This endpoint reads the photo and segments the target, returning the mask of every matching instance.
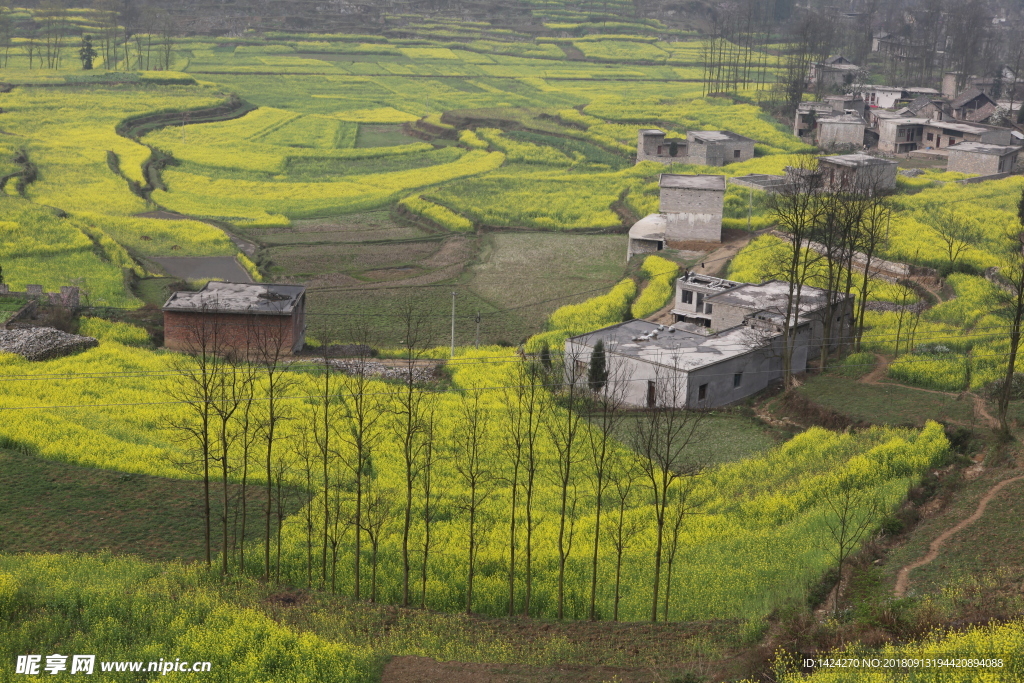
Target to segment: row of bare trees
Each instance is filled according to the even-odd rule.
[[[451,584],[450,565],[433,567],[438,552],[463,557],[464,610],[474,612],[481,599],[476,594],[483,545],[504,537],[503,568],[488,563],[487,574],[502,573],[507,583],[506,613],[538,614],[549,609],[556,617],[620,618],[620,600],[627,587],[634,596],[636,578],[622,573],[641,536],[650,536],[650,619],[670,619],[673,575],[679,565],[686,518],[698,507],[691,496],[706,450],[694,450],[704,413],[682,409],[684,382],[676,372],[657,379],[658,408],[628,410],[623,400],[631,379],[613,364],[599,381],[587,377],[588,363],[554,354],[550,365],[531,360],[518,361],[487,378],[499,377],[498,386],[463,386],[461,390],[431,391],[417,384],[425,326],[408,314],[400,379],[379,382],[366,355],[346,358],[343,373],[329,357],[332,334],[320,334],[324,357],[297,369],[284,366],[285,345],[253,317],[242,331],[216,316],[196,315],[189,330],[190,352],[176,366],[171,393],[184,407],[170,425],[188,455],[182,462],[203,480],[204,559],[223,573],[255,572],[265,580],[301,583],[313,588],[350,592],[354,598],[426,607],[442,582]],[[558,542],[542,549],[544,577],[538,575],[538,528]],[[535,591],[541,577],[554,593],[538,604]],[[599,587],[599,577],[614,574],[612,596]],[[245,536],[259,515],[261,532]],[[300,501],[306,501],[298,516],[288,518]]]
[[[877,166],[846,172],[819,169],[813,157],[801,157],[797,165],[788,169],[787,181],[765,197],[769,214],[786,237],[781,248],[765,261],[761,275],[765,280],[774,279],[787,283],[787,292],[779,306],[782,329],[782,363],[786,387],[792,385],[793,357],[799,342],[796,332],[805,306],[806,286],[824,288],[828,305],[817,313],[822,329],[820,355],[822,367],[827,364],[833,341],[838,340],[837,353],[841,353],[844,346],[859,350],[865,324],[866,303],[874,285],[880,253],[887,243],[893,207],[891,196],[880,176],[872,172]],[[857,294],[852,316],[844,313],[844,304],[853,294],[855,289]]]
[[[0,66],[7,66],[13,46],[19,44],[27,59],[29,68],[60,69],[67,58],[78,59],[80,46],[96,47],[96,56],[102,56],[104,68],[110,70],[169,70],[173,64],[175,40],[180,31],[176,18],[161,5],[107,0],[98,3],[93,26],[84,27],[73,13],[70,5],[62,2],[49,2],[32,11],[32,21],[16,21],[8,8],[0,8]],[[91,68],[91,61],[81,56],[84,68]]]

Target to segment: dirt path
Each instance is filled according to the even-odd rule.
[[[700,265],[691,268],[689,272],[714,276],[725,266],[726,262],[736,256],[738,252],[749,244],[757,235],[753,233],[746,232],[743,236],[733,239],[707,254]]]
[[[859,380],[861,383],[870,384],[878,384],[884,378],[890,362],[885,357],[880,354],[875,354],[876,362],[876,367],[869,373]]]
[[[1024,479],[1024,474],[1002,480],[989,489],[981,499],[973,514],[941,534],[929,544],[929,549],[925,556],[918,560],[901,568],[898,572],[894,593],[896,597],[904,597],[908,588],[910,572],[931,562],[936,558],[945,542],[955,534],[979,520],[984,513],[989,502],[1005,487],[1010,484]]]
[[[986,403],[983,397],[975,394],[973,395],[975,412],[980,419],[988,426],[994,430],[999,428],[999,421],[991,415],[987,409]]]

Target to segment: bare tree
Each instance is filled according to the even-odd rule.
[[[944,209],[934,209],[927,213],[928,226],[939,238],[945,246],[950,271],[955,270],[957,264],[969,249],[977,245],[983,237],[983,233],[974,221],[952,207]]]
[[[223,345],[222,332],[218,319],[203,308],[190,317],[185,324],[183,334],[185,354],[173,361],[174,379],[169,388],[170,397],[184,406],[184,414],[170,418],[168,427],[176,433],[194,456],[185,464],[195,467],[202,475],[203,487],[204,552],[206,565],[211,566],[211,470],[215,444],[214,425],[214,407],[220,375],[224,372],[226,361],[221,355]]]
[[[605,380],[598,391],[591,413],[591,428],[585,431],[585,450],[595,505],[595,518],[592,547],[589,620],[597,620],[596,606],[603,505],[609,483],[609,477],[614,468],[614,460],[623,456],[617,450],[617,438],[623,417],[623,409],[631,375],[630,366],[613,362],[606,372]]]
[[[371,581],[370,592],[370,601],[376,603],[378,596],[378,582],[377,578],[378,570],[380,545],[388,529],[388,525],[396,511],[396,493],[393,489],[377,486],[374,477],[369,477],[367,481],[367,491],[365,508],[360,518],[362,529],[366,534],[370,544]]]
[[[558,545],[559,561],[557,583],[557,619],[564,618],[565,589],[565,570],[571,552],[576,520],[577,482],[577,468],[583,457],[581,439],[583,427],[582,411],[587,391],[587,364],[578,350],[560,353],[562,362],[555,361],[555,367],[565,374],[558,398],[558,404],[547,407],[545,425],[556,455],[553,476],[559,492],[559,524]]]
[[[538,368],[524,358],[513,366],[508,375],[507,386],[502,390],[505,416],[504,449],[507,471],[506,479],[510,487],[511,501],[509,520],[508,615],[513,616],[515,608],[515,583],[518,542],[517,525],[519,510],[519,495],[521,487],[525,496],[526,554],[526,575],[523,612],[528,615],[531,590],[533,505],[534,487],[538,463],[536,447],[540,424],[541,379]]]
[[[787,169],[790,179],[776,191],[767,195],[766,201],[769,212],[780,228],[788,234],[789,239],[784,241],[784,247],[778,259],[768,265],[766,275],[777,278],[787,283],[787,293],[781,306],[784,385],[787,391],[792,388],[793,366],[793,356],[798,344],[796,329],[801,323],[799,317],[804,286],[808,283],[821,256],[809,248],[816,235],[822,217],[821,180],[815,160],[802,158],[795,166]]]
[[[704,458],[691,448],[706,414],[703,410],[686,408],[686,381],[678,371],[658,369],[655,381],[656,404],[641,411],[634,422],[630,440],[635,452],[637,467],[645,481],[653,515],[656,523],[656,541],[653,567],[651,621],[657,622],[665,535],[669,509],[679,487],[683,486],[683,479],[694,477],[705,468]]]
[[[422,609],[426,609],[430,553],[432,548],[432,540],[431,527],[437,516],[444,496],[444,489],[434,483],[434,471],[443,459],[442,452],[435,447],[435,438],[437,434],[436,407],[432,404],[424,414],[424,447],[420,480],[422,494],[421,505],[423,529],[423,537],[420,573],[421,590],[420,605]]]
[[[828,535],[828,551],[837,568],[839,585],[841,585],[846,563],[859,544],[875,526],[880,510],[880,504],[873,492],[857,486],[857,482],[850,479],[840,479],[834,487],[824,488],[821,498],[826,509],[824,522]],[[838,594],[834,604],[834,611],[838,606]]]
[[[468,514],[466,588],[466,614],[472,614],[473,593],[477,553],[479,544],[478,525],[482,506],[487,497],[495,476],[489,467],[491,454],[486,451],[491,427],[489,409],[482,402],[482,389],[468,389],[460,398],[458,408],[458,422],[452,443],[451,454],[455,469],[467,490],[462,502],[462,508]]]
[[[632,512],[637,508],[632,504],[636,483],[642,474],[633,458],[614,459],[610,476],[611,486],[614,496],[616,514],[609,526],[609,530],[615,550],[615,572],[613,610],[613,621],[619,621],[622,569],[624,556],[630,545],[646,525]]]
[[[1008,437],[1010,433],[1007,414],[1013,387],[1013,381],[1022,333],[1022,321],[1024,321],[1024,190],[1023,188],[1017,206],[1017,224],[1004,238],[1005,250],[1004,265],[1000,272],[1001,279],[1009,285],[1007,295],[1009,307],[1012,312],[1012,320],[1009,331],[1010,345],[1006,371],[999,396],[998,407],[998,416],[1001,433]]]

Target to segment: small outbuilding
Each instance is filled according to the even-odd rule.
[[[668,165],[673,163],[721,166],[730,163],[745,161],[753,158],[755,141],[730,131],[687,131],[687,138],[668,138],[665,132],[658,129],[639,130],[637,148],[637,163],[644,161],[654,161]]]
[[[948,161],[947,170],[951,171],[983,175],[994,175],[1012,172],[1016,164],[1021,147],[1017,146],[996,145],[977,142],[961,142],[948,148]]]
[[[867,125],[865,121],[859,114],[850,112],[819,118],[817,122],[816,139],[817,146],[824,150],[834,151],[862,149],[864,143],[864,135]]]
[[[287,356],[301,350],[305,339],[305,286],[297,285],[238,283],[212,281],[196,292],[174,292],[164,305],[164,346],[168,349],[191,352],[204,348],[217,353],[230,351],[251,354],[274,349]]]
[[[867,154],[849,154],[818,157],[818,169],[823,187],[830,190],[857,190],[871,192],[895,191],[898,162],[878,158]]]

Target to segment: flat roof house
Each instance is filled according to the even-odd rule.
[[[282,355],[289,355],[303,348],[305,337],[305,286],[296,285],[237,283],[210,281],[199,292],[174,292],[163,307],[165,348],[193,353],[203,348],[213,352],[229,351],[251,354],[279,348]]]
[[[864,145],[864,134],[867,126],[866,121],[857,113],[845,113],[819,118],[818,120],[815,140],[818,147],[825,150],[848,150],[861,149]]]
[[[879,158],[864,154],[846,154],[848,155],[823,156],[818,158],[818,170],[822,178],[822,185],[828,190],[859,190],[874,192],[895,190],[898,166],[897,162]]]
[[[703,175],[661,174],[659,179],[660,193],[659,213],[651,214],[636,222],[630,229],[627,253],[627,260],[635,254],[658,251],[675,242],[697,241],[706,242],[721,242],[721,234],[726,186],[725,177],[718,175]]]
[[[975,142],[961,142],[948,148],[948,161],[947,170],[952,171],[984,175],[994,175],[1012,172],[1017,162],[1018,155],[1022,148],[1018,146],[1002,145],[997,145]]]
[[[687,139],[667,138],[665,132],[658,129],[644,129],[639,131],[637,149],[637,163],[644,161],[654,161],[665,164],[679,163],[718,166],[751,159],[754,155],[754,140],[730,131],[687,131]]]
[[[667,326],[637,319],[571,338],[566,343],[567,372],[580,377],[598,340],[603,342],[612,382],[621,382],[625,403],[638,406],[712,407],[731,403],[757,392],[783,376],[783,327],[789,284],[775,281],[754,285],[689,273],[678,279],[674,313],[678,322]],[[793,372],[805,372],[808,359],[816,356],[820,348],[826,316],[834,315],[836,324],[832,326],[832,346],[849,327],[853,297],[836,303],[825,290],[805,286],[792,334],[797,341],[793,355]]]

